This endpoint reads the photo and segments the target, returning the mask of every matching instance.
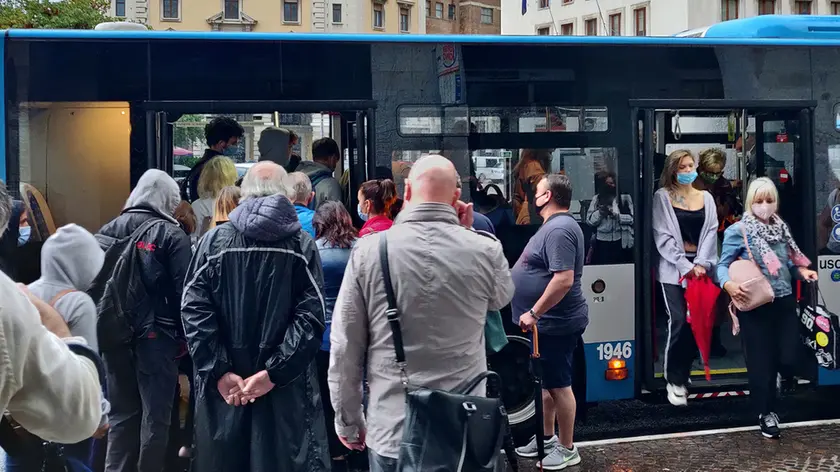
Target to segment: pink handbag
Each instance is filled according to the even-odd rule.
[[[775,297],[773,289],[755,261],[750,249],[745,229],[742,226],[742,232],[749,259],[741,259],[734,262],[729,266],[728,273],[732,282],[739,284],[742,291],[746,294],[748,299],[746,303],[741,303],[732,298],[730,305],[730,311],[734,316],[734,310],[736,309],[741,312],[746,312],[751,311],[765,304],[773,302]]]

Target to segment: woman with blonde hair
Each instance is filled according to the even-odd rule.
[[[697,189],[692,185],[697,177],[695,156],[689,150],[676,150],[666,158],[660,180],[661,187],[653,197],[653,221],[654,239],[659,255],[658,280],[662,288],[668,320],[667,339],[665,347],[664,366],[668,400],[675,406],[684,406],[687,402],[687,386],[691,368],[697,349],[690,326],[687,321],[687,308],[685,298],[685,279],[689,277],[704,277],[716,263],[718,258],[717,231],[718,221],[715,202],[711,194]]]
[[[210,227],[213,228],[229,221],[229,214],[238,206],[241,196],[240,188],[235,186],[227,186],[221,190],[215,202],[212,221]]]
[[[220,192],[225,187],[234,185],[238,177],[234,161],[221,155],[213,158],[204,166],[198,179],[197,190],[199,199],[192,203],[193,209],[196,215],[197,227],[194,236],[200,237],[211,227],[214,203]]]
[[[730,279],[729,266],[738,259],[753,259],[772,287],[775,297],[773,301],[747,312],[737,314],[744,346],[751,400],[756,410],[762,435],[773,440],[780,436],[779,418],[775,412],[777,376],[781,373],[792,375],[797,363],[797,353],[801,350],[796,301],[793,289],[793,279],[816,282],[818,274],[809,268],[810,262],[795,242],[787,224],[778,214],[779,197],[777,188],[770,179],[763,177],[751,181],[745,203],[746,211],[741,220],[728,228],[725,232],[720,261],[716,269],[719,284],[736,301],[744,302],[748,301],[740,285]]]

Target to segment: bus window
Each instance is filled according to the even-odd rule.
[[[832,175],[825,199],[817,201],[817,210],[821,212],[819,218],[818,247],[821,255],[840,255],[840,145],[828,145],[828,159]],[[832,280],[840,277],[832,275]]]

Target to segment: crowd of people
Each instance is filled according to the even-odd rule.
[[[167,173],[152,169],[143,173],[119,214],[94,235],[73,223],[59,228],[42,246],[41,279],[24,288],[0,273],[0,353],[8,364],[0,376],[0,402],[17,424],[34,438],[26,448],[7,447],[9,470],[35,470],[50,455],[42,440],[66,444],[62,453],[84,470],[97,470],[97,444],[106,436],[103,467],[106,472],[170,471],[177,456],[202,472],[281,470],[305,472],[354,469],[353,458],[366,451],[371,472],[396,471],[402,452],[406,382],[446,391],[487,371],[487,353],[498,351],[499,310],[510,303],[515,326],[542,337],[543,433],[515,451],[523,457],[536,457],[538,440],[546,445],[546,456],[539,459],[544,470],[561,470],[582,460],[574,442],[576,402],[573,392],[574,359],[590,316],[580,279],[587,256],[583,231],[569,211],[574,190],[568,176],[545,172],[548,157],[533,152],[518,165],[516,219],[541,225],[511,269],[489,219],[461,200],[461,179],[451,161],[439,155],[424,156],[411,166],[401,200],[393,181],[384,177],[364,182],[359,189],[356,213],[365,224],[357,231],[334,173],[341,155],[337,143],[326,137],[313,143],[311,162],[293,154],[296,135],[282,128],[269,128],[259,140],[261,156],[240,181],[226,152],[242,139],[242,126],[228,118],[216,118],[205,128],[208,150],[180,186]],[[747,296],[726,270],[733,261],[753,255],[775,291],[775,301],[739,315],[747,350],[764,354],[747,357],[751,391],[765,436],[779,437],[778,420],[774,407],[776,373],[790,364],[795,326],[792,278],[817,279],[777,212],[778,195],[771,180],[757,179],[750,184],[743,220],[726,227],[721,251],[717,248],[721,201],[695,186],[697,160],[689,151],[676,151],[667,157],[654,203],[654,235],[660,258],[658,275],[667,303],[670,328],[665,365],[669,401],[684,406],[693,346],[686,323],[685,278],[713,276],[735,301]],[[615,193],[615,175],[602,173],[593,221],[596,242],[606,250],[626,251],[622,198]],[[383,271],[395,292],[407,362],[394,361],[395,339]],[[0,184],[0,235],[13,217],[11,198]],[[179,372],[187,377],[191,396],[181,432]],[[714,185],[715,159],[709,159],[702,178]],[[383,268],[380,243],[386,237],[391,256]],[[612,217],[612,230],[600,227]]]

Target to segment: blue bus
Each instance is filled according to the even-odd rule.
[[[253,158],[259,123],[293,127],[301,137],[303,157],[314,132],[311,116],[320,116],[321,131],[337,140],[346,156],[341,167],[349,208],[356,208],[356,188],[367,179],[391,173],[400,187],[414,160],[436,151],[452,159],[463,179],[464,197],[498,222],[497,232],[512,265],[538,226],[531,216],[527,185],[530,170],[566,173],[574,185],[572,212],[586,235],[587,259],[582,283],[592,319],[577,353],[574,389],[579,405],[660,395],[666,385],[663,377],[665,317],[654,278],[656,252],[652,239],[651,206],[663,155],[675,149],[718,149],[728,158],[723,174],[737,189],[754,176],[770,175],[782,189],[782,212],[804,250],[819,264],[822,290],[834,312],[840,312],[840,223],[822,217],[837,205],[840,154],[840,39],[828,33],[834,18],[770,16],[715,25],[696,37],[444,36],[21,30],[6,31],[1,43],[3,88],[0,175],[12,189],[39,190],[56,225],[74,222],[94,231],[118,213],[133,184],[147,168],[174,170],[173,139],[182,116],[226,114],[246,121],[246,160]],[[503,393],[515,430],[524,438],[535,420],[528,366],[529,342],[511,322],[510,311],[505,312],[511,343],[490,362],[505,380]],[[747,380],[742,351],[725,321],[720,331],[725,353],[711,360],[712,378],[707,382],[698,363],[692,373],[693,397],[745,394]],[[607,178],[615,181],[624,226],[607,241],[614,250],[597,252],[599,234],[592,218],[597,191]],[[840,374],[821,367],[813,354],[804,353],[799,379],[816,386],[840,384]]]

